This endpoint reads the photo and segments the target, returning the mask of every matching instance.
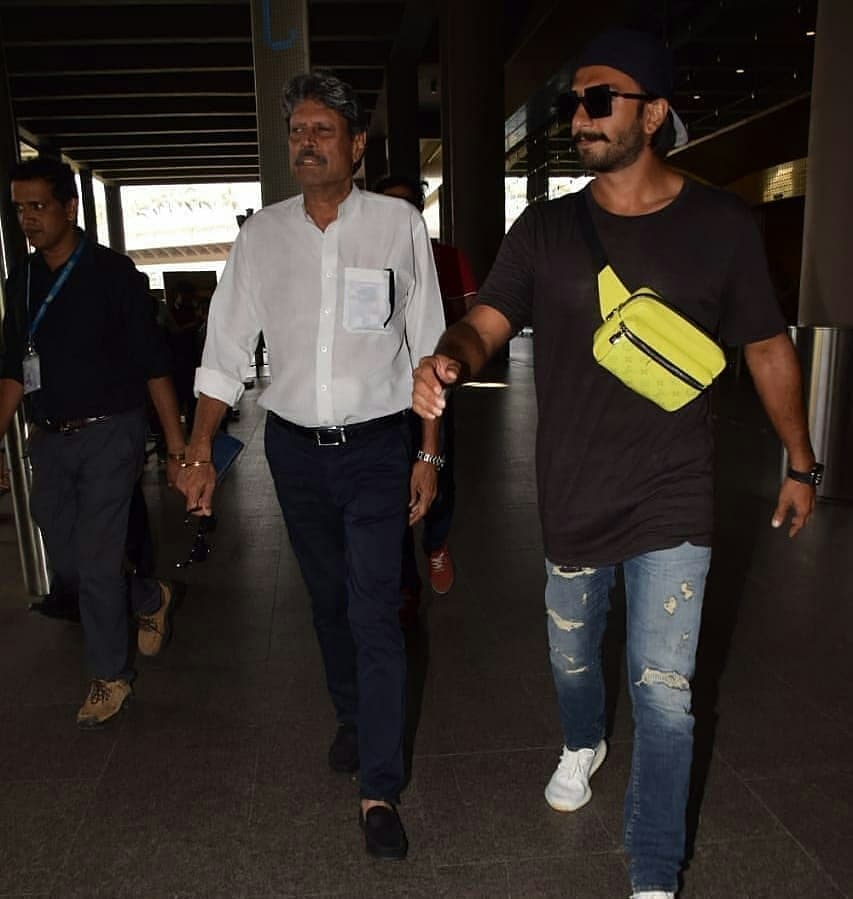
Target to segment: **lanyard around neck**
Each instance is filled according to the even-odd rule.
[[[82,254],[86,240],[85,234],[81,234],[76,248],[71,256],[67,261],[43,302],[29,328],[28,337],[29,344],[32,345],[34,336],[48,308],[65,283]],[[27,267],[27,294],[26,298],[28,315],[30,314],[31,306],[30,288],[31,284],[31,258]]]

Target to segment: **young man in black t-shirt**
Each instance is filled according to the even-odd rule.
[[[800,369],[773,294],[761,242],[748,208],[733,196],[692,182],[664,164],[663,155],[687,134],[667,103],[672,91],[672,66],[666,50],[648,35],[611,30],[592,41],[579,60],[568,102],[574,140],[584,165],[599,176],[584,193],[528,208],[509,232],[473,311],[441,337],[434,356],[424,358],[415,374],[413,409],[427,419],[442,415],[444,388],[468,377],[525,324],[533,323],[538,410],[537,479],[546,554],[546,602],[551,659],[566,746],[544,795],[556,811],[575,811],[591,799],[589,780],[607,755],[600,651],[616,566],[623,566],[627,598],[628,677],[636,724],[632,768],[625,803],[624,833],[634,899],[673,899],[684,854],[686,809],[692,753],[691,690],[712,532],[712,445],[708,393],[669,413],[624,385],[592,358],[592,337],[601,320],[595,268],[577,218],[584,203],[615,272],[631,290],[646,285],[725,343],[742,346],[760,397],[789,454],[793,470],[782,486],[771,524],[778,528],[792,511],[791,537],[803,527],[812,512],[820,466],[815,463],[803,410]]]

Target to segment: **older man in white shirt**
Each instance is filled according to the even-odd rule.
[[[404,776],[402,750],[405,708],[405,649],[398,616],[402,543],[406,525],[422,518],[435,495],[438,438],[436,422],[425,422],[418,463],[410,467],[409,409],[414,365],[433,350],[444,325],[440,293],[427,231],[420,214],[404,201],[359,191],[351,180],[365,146],[365,121],[352,88],[324,72],[294,77],[283,92],[283,109],[289,121],[290,166],[303,194],[262,209],[243,224],[212,302],[204,355],[195,382],[200,401],[179,484],[191,510],[209,515],[216,476],[210,463],[212,438],[226,409],[236,404],[261,330],[269,350],[271,382],[258,401],[268,411],[265,448],[289,535],[312,599],[313,617],[339,727],[328,754],[332,769],[360,772],[361,822],[368,852],[378,858],[404,859],[408,843],[396,809]]]

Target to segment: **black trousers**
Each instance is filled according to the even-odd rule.
[[[324,662],[327,685],[339,722],[358,725],[361,797],[398,802],[404,775],[402,752],[405,710],[406,655],[399,617],[402,540],[408,514],[410,441],[409,427],[405,419],[379,432],[355,437],[342,446],[318,446],[311,439],[283,428],[270,416],[267,421],[265,437],[266,452],[290,540],[312,600],[313,621]]]
[[[136,614],[156,611],[160,603],[160,584],[152,577],[128,576],[124,569],[125,549],[132,494],[143,465],[147,421],[143,410],[122,413],[67,435],[36,428],[30,440],[29,452],[33,468],[31,503],[32,516],[43,532],[46,551],[56,584],[79,595],[81,621],[84,631],[87,660],[92,677],[110,680],[131,677],[128,655],[129,624],[128,605]]]

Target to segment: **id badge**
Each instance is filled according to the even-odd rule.
[[[23,367],[24,392],[25,395],[32,393],[42,388],[40,369],[40,360],[38,354],[34,352],[30,352],[24,357],[22,365]]]

